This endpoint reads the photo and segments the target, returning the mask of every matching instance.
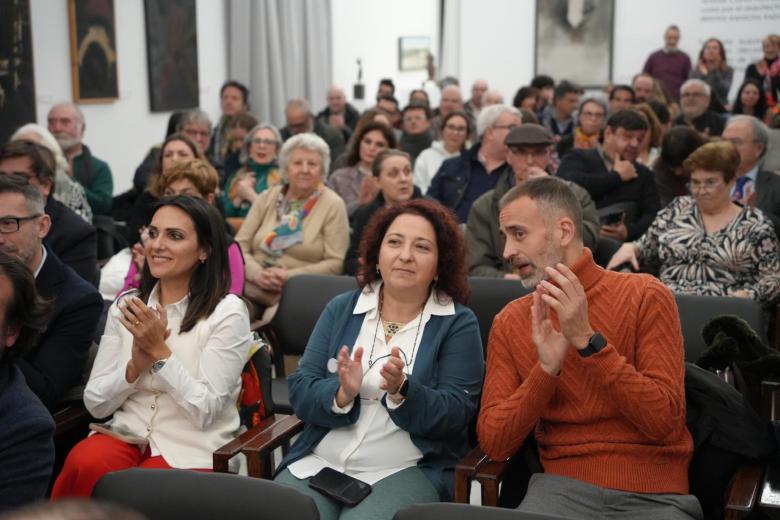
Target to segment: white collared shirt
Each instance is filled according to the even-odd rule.
[[[240,374],[248,359],[251,342],[248,313],[243,301],[231,293],[222,299],[209,317],[200,320],[189,332],[180,333],[180,327],[190,301],[188,295],[178,302],[165,306],[170,336],[165,340],[172,354],[158,373],[143,372],[134,383],[128,383],[125,378],[126,367],[131,355],[133,337],[119,321],[120,312],[116,303],[112,305],[94,365],[84,393],[85,405],[92,415],[99,418],[114,414],[110,422],[123,430],[148,439],[153,456],[162,455],[171,466],[179,468],[211,468],[213,451],[232,439],[240,426],[236,404],[241,385]],[[158,308],[158,284],[149,296],[149,308]]]
[[[422,312],[405,325],[392,338],[389,345],[385,342],[385,337],[378,310],[378,298],[382,281],[377,281],[363,288],[352,314],[366,314],[352,352],[358,346],[362,346],[364,350],[362,361],[364,375],[360,393],[361,404],[360,415],[355,424],[331,430],[314,449],[312,453],[289,465],[288,469],[297,479],[309,478],[327,466],[371,484],[408,467],[415,466],[423,455],[411,440],[409,433],[398,427],[380,401],[386,391],[378,389],[382,379],[380,373],[381,367],[386,361],[392,347],[399,347],[409,364],[404,371],[409,375],[413,372],[425,326],[433,315],[451,315],[455,313],[454,304],[450,298],[431,292]],[[346,414],[352,409],[353,402],[340,409],[334,401],[332,412]],[[387,405],[390,410],[404,405],[397,405],[388,399]]]
[[[42,245],[41,244],[42,254],[40,262],[34,272],[34,276],[37,280],[37,277],[42,269],[43,266],[47,258],[48,254],[46,248]]]

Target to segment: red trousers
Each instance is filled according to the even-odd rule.
[[[136,445],[131,445],[107,435],[97,433],[81,441],[71,450],[66,459],[62,470],[55,482],[51,495],[52,500],[71,497],[90,497],[93,489],[97,482],[107,473],[135,467],[163,469],[171,469],[162,456],[150,456],[150,449],[148,445],[143,453]],[[201,471],[211,471],[209,468]]]

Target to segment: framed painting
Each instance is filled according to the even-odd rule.
[[[418,36],[414,37],[399,37],[399,70],[403,71],[422,70],[426,70],[428,57],[431,51],[431,41],[430,37],[424,36]]]
[[[585,88],[599,88],[611,81],[614,10],[614,0],[536,0],[536,38],[535,75],[546,74],[558,79],[567,79]]]
[[[193,108],[199,106],[198,60],[195,0],[145,0],[146,41],[151,112],[159,112]]]
[[[118,98],[118,73],[114,5],[114,0],[68,0],[72,88],[74,101],[78,103],[101,103],[110,102]]]
[[[36,121],[36,104],[29,0],[0,0],[0,143],[5,143],[19,126]]]

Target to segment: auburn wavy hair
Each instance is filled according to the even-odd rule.
[[[437,277],[436,289],[445,293],[458,303],[466,304],[470,292],[468,282],[466,264],[466,242],[454,213],[437,202],[426,199],[413,199],[378,210],[371,219],[363,232],[359,251],[361,262],[357,275],[358,284],[361,288],[381,277],[376,268],[382,243],[388,229],[397,217],[404,214],[418,215],[426,219],[434,228],[438,253]]]

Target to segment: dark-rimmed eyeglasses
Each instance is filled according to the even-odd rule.
[[[0,233],[5,234],[11,234],[17,232],[21,228],[21,223],[38,218],[43,215],[39,214],[34,214],[34,215],[23,217],[12,217],[10,216],[0,217]]]

